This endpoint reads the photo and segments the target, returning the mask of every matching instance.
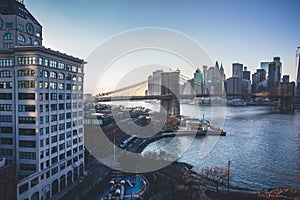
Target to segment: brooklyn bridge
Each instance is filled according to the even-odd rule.
[[[275,89],[267,92],[255,93],[226,93],[226,91],[217,93],[205,93],[181,94],[170,86],[166,83],[163,85],[159,85],[160,89],[160,94],[150,95],[152,94],[138,95],[132,95],[129,91],[133,91],[137,88],[146,87],[148,80],[147,80],[132,84],[128,86],[109,91],[110,92],[99,93],[96,97],[97,102],[124,101],[130,101],[153,100],[159,100],[161,105],[167,112],[169,116],[180,116],[180,101],[182,100],[198,98],[210,98],[212,99],[217,98],[222,99],[225,101],[228,99],[241,98],[243,99],[268,98],[278,102],[275,106],[276,109],[283,112],[293,112],[295,108],[300,105],[300,95],[295,95],[295,85],[293,82],[288,84],[282,83]],[[179,80],[186,81],[187,77],[183,75],[179,75]]]

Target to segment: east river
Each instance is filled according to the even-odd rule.
[[[267,107],[214,107],[206,106],[200,107],[195,105],[181,104],[181,114],[198,118],[202,118],[204,113],[205,119],[210,120],[214,125],[224,129],[227,133],[226,137],[209,136],[203,137],[197,137],[193,139],[192,144],[188,144],[187,137],[165,138],[150,144],[144,149],[143,153],[156,151],[168,146],[165,151],[170,154],[183,153],[178,160],[194,166],[193,170],[199,172],[207,166],[222,166],[227,167],[228,161],[231,160],[230,169],[234,175],[231,181],[232,185],[255,190],[259,190],[271,188],[291,188],[300,189],[300,111],[293,114],[280,114]],[[189,145],[189,147],[184,153],[181,147]],[[141,103],[146,107],[153,107],[154,105]],[[176,141],[171,146],[169,145],[170,140]]]

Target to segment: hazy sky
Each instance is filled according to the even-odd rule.
[[[223,64],[227,77],[231,76],[231,62],[240,62],[249,67],[252,73],[259,65],[260,61],[270,61],[275,56],[280,56],[283,63],[283,74],[291,74],[291,80],[295,80],[295,50],[300,44],[300,0],[212,0],[198,1],[154,0],[57,0],[25,0],[26,7],[30,10],[43,26],[44,46],[83,58],[87,58],[94,49],[105,40],[111,36],[130,29],[145,27],[159,27],[173,29],[191,37],[204,47],[213,61],[217,60]],[[200,66],[207,63],[199,63]]]

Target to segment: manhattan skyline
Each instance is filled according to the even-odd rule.
[[[292,81],[295,81],[296,62],[295,51],[300,44],[298,35],[300,28],[297,24],[297,9],[300,5],[299,1],[294,0],[288,1],[272,0],[260,1],[224,1],[216,0],[207,2],[199,1],[178,2],[164,1],[138,1],[134,0],[116,1],[76,0],[72,1],[50,1],[26,0],[25,4],[38,16],[44,28],[43,37],[45,46],[86,59],[97,46],[115,34],[132,29],[146,27],[160,27],[175,30],[187,35],[200,44],[208,53],[212,61],[218,61],[224,65],[226,76],[231,76],[231,69],[232,63],[237,62],[243,63],[252,73],[260,66],[260,61],[271,61],[274,56],[280,56],[283,63],[282,74],[289,74]],[[199,63],[199,69],[205,64],[209,65],[212,63]],[[87,82],[89,82],[87,74]]]

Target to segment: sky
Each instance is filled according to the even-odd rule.
[[[52,49],[57,50],[85,59],[102,43],[111,37],[121,32],[136,28],[151,27],[157,27],[171,29],[182,33],[193,39],[205,49],[212,61],[218,61],[223,64],[227,77],[231,76],[232,62],[244,63],[252,73],[260,66],[260,61],[272,61],[274,56],[280,56],[283,64],[283,74],[291,75],[291,80],[295,80],[296,62],[296,49],[300,44],[300,27],[299,20],[300,0],[294,0],[211,0],[207,1],[197,0],[178,1],[173,0],[60,0],[25,0],[25,5],[43,26],[43,45]],[[207,63],[199,63],[200,68]],[[85,79],[90,84],[91,80]]]

